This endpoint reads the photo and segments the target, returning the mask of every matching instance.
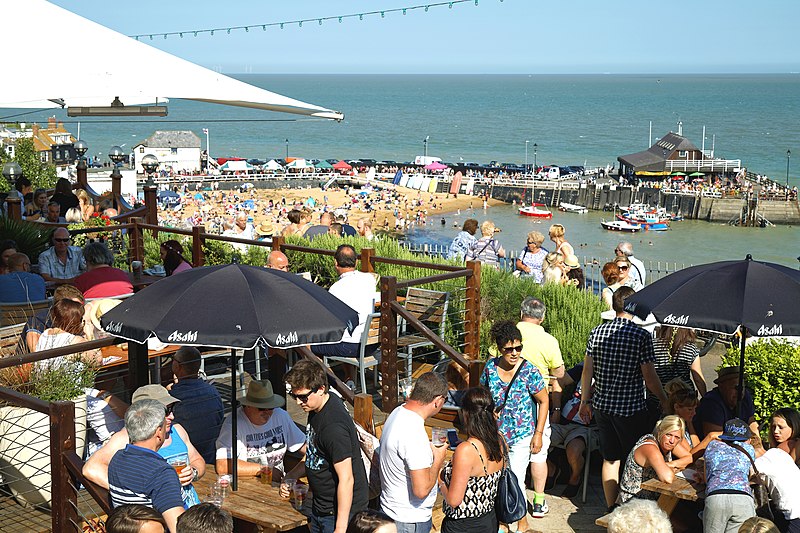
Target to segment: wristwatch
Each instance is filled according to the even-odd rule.
[[[191,469],[193,473],[192,482],[197,481],[199,478],[199,474],[198,469],[192,466]]]
[[[553,411],[561,411],[561,407],[555,407],[554,406]]]

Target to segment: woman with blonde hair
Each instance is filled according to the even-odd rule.
[[[481,229],[482,237],[472,244],[466,254],[465,260],[476,260],[480,261],[484,264],[499,269],[499,258],[504,258],[506,254],[504,249],[500,243],[494,239],[494,235],[496,228],[492,221],[486,220],[481,225]]]
[[[574,249],[570,243],[565,240],[565,229],[563,225],[559,224],[553,224],[549,229],[549,234],[550,240],[556,245],[555,251],[565,256],[570,255],[574,255]]]
[[[642,436],[637,442],[627,458],[620,480],[618,503],[623,504],[633,498],[656,500],[659,494],[642,489],[642,483],[650,479],[656,478],[666,483],[670,483],[674,480],[675,472],[672,466],[668,462],[672,461],[672,452],[683,438],[685,427],[683,420],[678,415],[668,415],[657,423],[652,433]]]
[[[95,211],[94,204],[86,190],[82,189],[78,189],[74,192],[78,198],[79,202],[79,206],[78,208],[83,222],[87,222]],[[69,218],[67,221],[69,222]]]
[[[525,277],[533,277],[537,283],[543,283],[543,264],[548,252],[542,246],[544,239],[544,235],[537,231],[532,231],[527,234],[526,246],[522,251],[519,257],[515,262],[516,269]]]

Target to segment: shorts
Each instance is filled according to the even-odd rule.
[[[551,441],[551,447],[565,448],[573,440],[577,438],[582,438],[588,447],[593,450],[599,448],[599,439],[597,431],[589,431],[589,427],[574,423],[556,424],[552,426]]]
[[[600,451],[605,461],[624,461],[640,437],[650,432],[653,428],[650,413],[644,409],[629,416],[620,416],[606,413],[598,410],[593,411],[595,418],[599,435]]]
[[[551,425],[548,419],[542,437],[542,447],[539,453],[531,454],[530,459],[530,463],[545,463],[547,459],[547,455],[551,444]]]

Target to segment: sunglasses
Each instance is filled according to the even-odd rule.
[[[69,238],[55,238],[54,241],[56,242],[67,243],[71,241],[71,239]]]
[[[618,265],[618,268],[621,270],[628,270],[629,267],[626,265]]]
[[[539,244],[535,242],[529,241],[527,243],[528,245],[532,245],[539,246]]]
[[[523,349],[523,345],[521,344],[519,345],[510,347],[506,347],[502,348],[503,353],[508,354],[510,354],[514,352],[521,353]]]
[[[169,415],[173,414],[174,406],[174,404],[172,404],[165,407],[165,416],[169,416]]]
[[[310,396],[316,392],[318,392],[316,390],[312,390],[307,393],[303,394],[298,394],[291,392],[289,392],[289,394],[292,398],[301,402],[302,403],[307,403],[308,400]]]

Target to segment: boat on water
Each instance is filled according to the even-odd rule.
[[[601,220],[601,227],[607,230],[613,231],[632,232],[636,232],[642,229],[640,225],[627,222],[620,220],[615,220],[611,221]]]
[[[561,202],[559,206],[559,210],[564,212],[575,213],[583,214],[588,213],[588,209],[584,206],[569,203],[565,202]]]
[[[633,224],[639,225],[642,229],[650,231],[664,231],[670,229],[669,220],[651,213],[640,213],[626,212],[616,216],[617,220]]]
[[[532,205],[519,208],[519,215],[524,216],[546,219],[552,219],[552,212],[543,204],[536,204],[532,204]]]

